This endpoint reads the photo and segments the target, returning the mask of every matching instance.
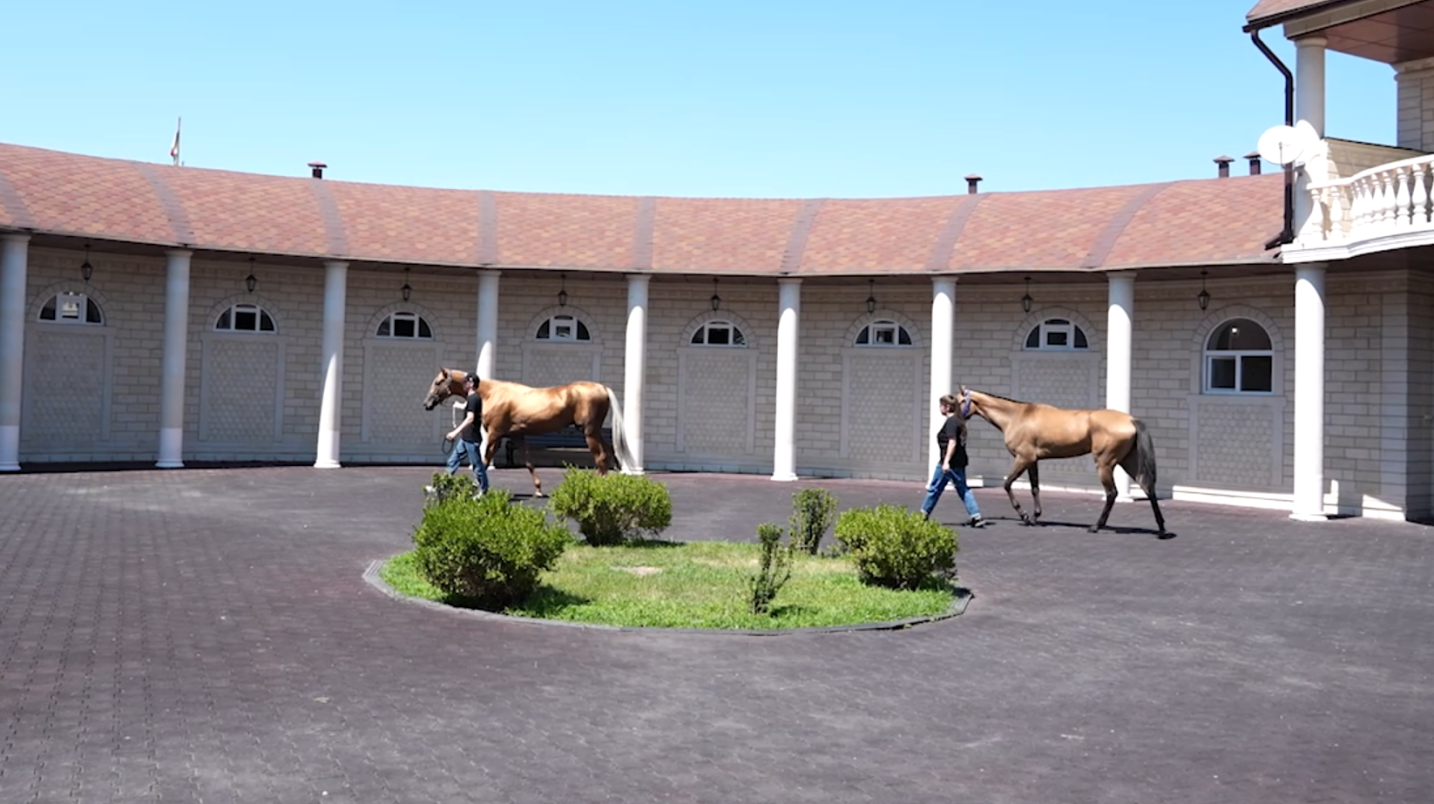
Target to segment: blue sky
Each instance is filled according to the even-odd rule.
[[[464,189],[703,197],[899,197],[963,193],[968,172],[984,175],[983,191],[1052,189],[1214,176],[1213,157],[1251,152],[1261,132],[1282,121],[1282,78],[1240,29],[1253,0],[1105,1],[1036,0],[671,2],[666,0],[349,3],[74,2],[12,3],[0,64],[0,142],[165,164],[177,117],[183,115],[182,156],[187,166],[305,176],[309,160],[326,161],[332,179]],[[1331,53],[1328,64],[1328,134],[1393,145],[1395,136],[1395,87],[1390,67]],[[1292,68],[1294,51],[1275,28],[1263,37]]]

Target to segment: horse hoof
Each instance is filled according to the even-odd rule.
[[[1092,534],[1099,533],[1100,527],[1095,525],[1091,525],[1093,526],[1088,527],[1087,532]]]

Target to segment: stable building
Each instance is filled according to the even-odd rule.
[[[983,192],[973,175],[965,194],[913,199],[708,199],[564,195],[382,186],[308,177],[278,177],[108,159],[0,144],[0,471],[74,462],[306,462],[323,469],[361,463],[441,463],[437,445],[453,414],[421,409],[427,386],[444,365],[542,387],[586,378],[610,385],[621,397],[638,471],[735,471],[791,481],[799,476],[886,478],[921,483],[929,476],[937,398],[962,384],[994,394],[1066,407],[1127,409],[1148,423],[1156,439],[1161,496],[1283,508],[1307,520],[1334,514],[1422,518],[1434,508],[1434,330],[1426,318],[1432,277],[1422,258],[1434,238],[1423,114],[1401,99],[1400,145],[1383,147],[1323,137],[1323,52],[1330,47],[1369,56],[1350,32],[1410,4],[1261,2],[1249,17],[1252,33],[1281,23],[1298,44],[1296,111],[1319,131],[1318,150],[1287,179],[1252,156],[1241,176],[1221,157],[1217,177],[1145,185],[1037,192]],[[997,431],[973,425],[971,474],[979,482],[998,485],[1010,463]],[[1377,51],[1400,71],[1401,98],[1423,98],[1429,51]],[[1097,489],[1088,457],[1042,464],[1043,488]]]

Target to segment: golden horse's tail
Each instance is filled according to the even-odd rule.
[[[630,472],[636,468],[636,460],[629,448],[626,437],[622,412],[617,394],[609,387],[605,387],[612,414],[613,428],[613,447],[621,469],[625,473]]]

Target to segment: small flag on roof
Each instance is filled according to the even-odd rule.
[[[182,118],[178,118],[172,146],[169,153],[175,166],[180,165],[180,131]]]

